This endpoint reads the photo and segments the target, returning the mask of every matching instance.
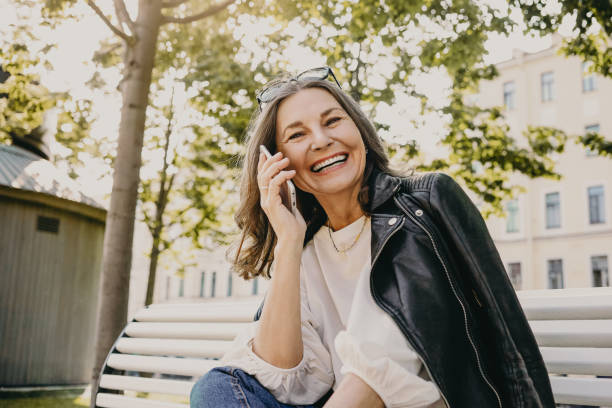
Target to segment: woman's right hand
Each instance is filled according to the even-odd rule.
[[[282,202],[280,193],[281,185],[295,176],[295,170],[284,170],[289,164],[289,158],[283,158],[283,154],[280,151],[268,159],[263,152],[260,152],[257,179],[260,192],[260,204],[277,236],[277,242],[289,245],[295,245],[302,248],[304,238],[306,230],[306,224],[302,216],[299,211],[291,212],[287,208]]]

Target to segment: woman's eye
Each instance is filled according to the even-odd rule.
[[[290,140],[301,136],[304,134],[301,132],[297,132],[293,134],[292,134],[287,138]]]
[[[326,126],[332,125],[333,124],[339,121],[342,118],[336,117],[335,117],[328,119],[326,122]]]

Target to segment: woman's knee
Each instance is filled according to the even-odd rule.
[[[224,367],[217,367],[212,369],[199,379],[192,388],[190,395],[190,404],[191,408],[216,408],[220,406],[218,402],[226,402],[233,397],[233,392],[231,386],[231,373]]]

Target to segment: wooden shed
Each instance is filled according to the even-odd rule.
[[[106,211],[100,204],[83,194],[78,184],[42,157],[15,145],[0,145],[0,387],[27,387],[49,385],[78,385],[88,383],[93,365],[95,326]]]

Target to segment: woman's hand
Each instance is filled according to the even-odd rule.
[[[295,176],[295,170],[284,170],[289,164],[289,158],[283,158],[282,152],[278,152],[268,159],[263,152],[260,152],[258,167],[258,174],[257,178],[260,191],[260,205],[268,218],[277,236],[278,242],[284,245],[294,245],[300,248],[302,247],[306,229],[306,224],[299,211],[295,211],[295,214],[288,210],[282,202],[280,193],[281,185]]]

